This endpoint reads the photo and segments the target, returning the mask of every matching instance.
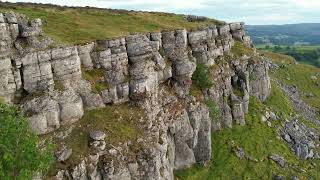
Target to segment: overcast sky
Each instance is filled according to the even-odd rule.
[[[320,22],[320,0],[148,0],[150,1],[144,0],[6,0],[10,2],[25,2],[48,3],[60,5],[75,6],[93,6],[103,8],[109,8],[122,9],[135,10],[158,11],[179,13],[186,14],[190,14],[206,16],[229,22],[242,21],[248,24],[286,24],[297,23]]]

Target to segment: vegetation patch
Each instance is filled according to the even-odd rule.
[[[103,91],[104,90],[108,89],[109,86],[108,85],[105,81],[104,77],[105,73],[103,69],[94,69],[92,70],[82,70],[82,77],[86,80],[90,82],[92,91],[95,93],[99,93]]]
[[[310,105],[320,110],[320,69],[313,66],[308,65],[296,64],[289,64],[291,65],[281,66],[278,70],[270,72],[270,75],[274,78],[279,80],[283,83],[296,86],[300,92],[300,94],[304,101]]]
[[[190,89],[190,94],[195,97],[198,101],[203,101],[204,98],[202,92],[198,87],[193,84],[192,85]]]
[[[222,24],[222,22],[212,19],[201,22],[188,22],[183,15],[179,15],[166,13],[144,12],[139,12],[120,10],[101,9],[86,7],[71,8],[48,5],[34,4],[15,4],[1,3],[0,11],[4,12],[8,11],[12,11],[25,14],[30,18],[42,18],[44,25],[44,30],[45,34],[52,38],[57,42],[65,44],[76,44],[94,41],[94,40],[111,38],[128,35],[136,32],[145,33],[155,31],[167,30],[181,28],[192,29],[213,24]]]
[[[32,179],[32,176],[37,172],[46,171],[49,167],[50,162],[53,160],[52,153],[53,147],[48,141],[40,143],[38,136],[32,132],[25,117],[16,109],[7,105],[0,101],[0,159],[0,179],[6,180],[13,179]]]
[[[279,46],[281,45],[272,46],[268,45],[264,46],[259,45],[258,48],[260,50],[278,53],[290,56],[296,59],[299,63],[312,65],[318,67],[320,67],[320,46]]]
[[[212,87],[213,83],[209,77],[208,75],[208,71],[205,65],[198,63],[196,67],[196,69],[192,76],[192,80],[196,87],[200,89],[200,90],[204,90],[208,89]]]
[[[238,41],[235,41],[235,43],[233,47],[232,46],[231,51],[235,56],[240,57],[243,55],[245,55],[252,56],[254,53],[252,49],[245,46],[242,42]]]
[[[238,87],[233,88],[233,92],[236,96],[241,97],[245,96],[244,95],[243,91],[239,88],[241,87],[236,86]]]
[[[64,91],[65,89],[65,88],[62,82],[57,80],[55,80],[54,83],[54,89],[60,91]]]
[[[291,102],[289,100],[282,91],[282,90],[278,88],[276,84],[273,81],[271,84],[272,86],[271,93],[264,104],[268,107],[271,107],[271,110],[277,114],[281,114],[283,118],[289,118],[289,115],[293,112],[294,112]]]
[[[89,146],[89,133],[93,131],[102,131],[106,132],[107,137],[106,138],[107,147],[110,148],[113,146],[117,146],[118,144],[130,141],[135,143],[138,138],[143,136],[143,131],[138,125],[139,120],[145,117],[143,111],[137,107],[132,106],[129,104],[123,104],[119,105],[108,106],[104,108],[89,110],[86,111],[82,119],[73,125],[74,126],[71,133],[67,138],[63,140],[68,148],[72,148],[72,154],[70,158],[64,163],[55,163],[51,168],[49,175],[55,175],[59,169],[63,168],[67,168],[74,165],[79,164],[82,158],[88,155],[92,151]],[[59,145],[61,140],[57,139],[55,143]]]
[[[214,101],[210,100],[206,100],[205,103],[207,105],[209,112],[209,113],[211,120],[215,121],[219,119],[220,119],[221,116],[220,111],[217,105]]]
[[[296,62],[294,58],[290,56],[276,53],[267,51],[261,51],[260,53],[264,56],[269,58],[272,59],[273,63],[277,64],[278,65],[282,65],[295,64],[295,62]]]

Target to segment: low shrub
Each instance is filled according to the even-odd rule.
[[[205,90],[211,88],[213,84],[208,75],[208,72],[206,67],[202,64],[197,64],[196,70],[195,71],[192,76],[192,80],[195,85],[201,90]]]

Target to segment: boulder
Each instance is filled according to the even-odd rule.
[[[72,153],[72,149],[69,149],[65,147],[63,149],[55,153],[56,158],[58,162],[63,162],[67,160],[71,155]]]
[[[90,132],[90,138],[96,141],[104,140],[106,136],[106,134],[104,132],[100,131],[92,131],[94,132]]]
[[[245,157],[245,153],[243,149],[241,147],[237,146],[234,151],[235,151],[236,156],[240,159],[243,159]]]
[[[29,125],[33,131],[37,134],[44,134],[52,131],[55,130],[60,127],[60,111],[59,106],[57,101],[53,100],[50,96],[46,95],[44,95],[25,102],[22,106],[22,110],[27,114],[28,118]]]
[[[61,94],[59,97],[60,112],[61,124],[64,125],[71,124],[77,121],[82,117],[84,113],[83,104],[82,100],[79,95],[78,95],[71,89],[69,89]]]
[[[277,154],[273,154],[269,156],[270,159],[277,163],[280,167],[284,168],[286,163],[285,164],[285,159]]]

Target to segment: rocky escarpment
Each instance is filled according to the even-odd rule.
[[[41,20],[28,21],[21,15],[13,13],[0,14],[1,25],[0,30],[1,49],[0,70],[0,96],[8,102],[16,103],[28,116],[28,120],[31,127],[37,134],[46,134],[75,123],[82,117],[86,110],[125,103],[130,103],[143,109],[146,115],[146,120],[139,122],[146,135],[135,142],[120,143],[117,147],[109,148],[103,146],[103,139],[96,143],[99,148],[81,159],[81,163],[59,170],[55,178],[60,179],[173,179],[173,170],[187,167],[195,163],[207,164],[211,157],[211,131],[222,128],[231,128],[234,123],[245,125],[244,115],[248,110],[249,96],[251,95],[264,102],[270,91],[270,81],[268,75],[268,68],[261,57],[254,53],[250,56],[234,55],[231,50],[236,40],[251,47],[250,37],[245,36],[243,23],[226,24],[218,27],[214,25],[191,32],[184,29],[133,35],[109,40],[101,40],[81,45],[67,47],[49,48],[50,40],[42,35]],[[202,64],[211,71],[209,75],[213,82],[212,88],[201,90],[200,99],[192,95],[191,89],[193,85],[191,78],[198,64]],[[202,99],[215,101],[222,116],[213,119]],[[84,78],[83,74],[88,71],[93,72],[99,71],[103,74],[93,81],[89,79]],[[132,144],[139,144],[140,148],[133,157],[128,155]],[[104,85],[97,90],[95,85]],[[105,139],[108,145],[108,134]]]

